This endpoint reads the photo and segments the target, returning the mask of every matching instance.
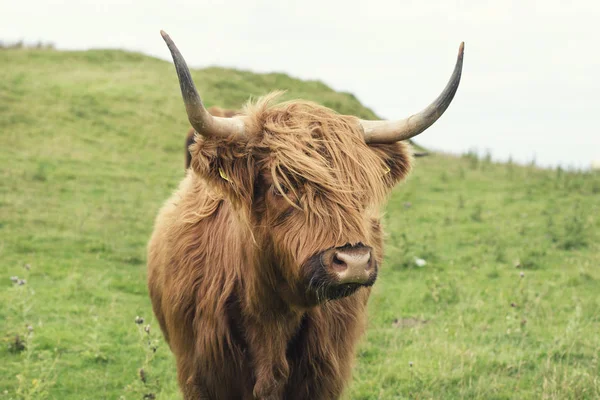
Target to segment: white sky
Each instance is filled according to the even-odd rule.
[[[535,158],[537,165],[588,167],[592,160],[600,160],[600,2],[592,0],[566,1],[407,0],[403,1],[363,0],[243,1],[123,0],[0,0],[0,39],[51,42],[61,49],[120,48],[139,51],[169,60],[170,55],[159,33],[162,28],[170,34],[192,67],[215,65],[248,69],[259,72],[284,72],[303,79],[319,79],[335,89],[353,93],[383,118],[402,118],[427,106],[444,87],[452,71],[459,43],[465,40],[465,58],[461,85],[453,103],[441,119],[416,141],[431,148],[460,153],[473,149],[483,152],[489,149],[495,158],[528,162]]]

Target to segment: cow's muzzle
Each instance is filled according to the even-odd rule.
[[[371,248],[360,244],[354,246],[348,245],[329,249],[321,253],[321,265],[332,275],[336,278],[336,283],[343,285],[348,284],[356,284],[363,285],[369,283],[373,278],[376,273]]]
[[[309,296],[309,304],[319,304],[325,301],[338,299],[352,295],[362,287],[368,287],[373,285],[377,278],[378,267],[375,256],[370,247],[361,244],[349,245],[331,248],[317,253],[308,259],[302,266],[306,287],[306,292]]]

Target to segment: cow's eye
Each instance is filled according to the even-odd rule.
[[[281,185],[280,183],[280,189],[278,189],[276,185],[275,186],[274,184],[272,189],[275,196],[282,196],[285,194],[287,195],[289,192],[288,188],[284,185]]]

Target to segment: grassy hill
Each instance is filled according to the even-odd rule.
[[[60,52],[48,50],[1,50],[0,55],[0,329],[0,399],[112,399],[179,399],[173,359],[153,318],[145,284],[145,248],[157,210],[183,177],[183,137],[188,127],[172,63],[121,51]],[[494,163],[468,154],[460,158],[438,155],[417,160],[413,176],[394,191],[384,222],[388,232],[386,261],[369,305],[369,329],[359,349],[353,382],[346,395],[348,399],[591,399],[600,395],[600,175]],[[344,113],[373,117],[351,94],[336,93],[320,82],[304,82],[279,74],[257,75],[240,71],[211,68],[192,72],[208,106],[238,107],[250,95],[257,96],[274,89],[289,89],[287,97],[313,99]],[[415,257],[425,259],[426,265],[417,267]],[[145,319],[144,324],[133,323],[137,315]]]

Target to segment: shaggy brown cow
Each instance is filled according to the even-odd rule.
[[[185,169],[187,170],[191,163],[191,153],[189,149],[189,146],[194,143],[195,139],[194,138],[196,133],[194,128],[190,128],[186,136],[185,153],[186,154],[185,161]],[[239,112],[233,110],[225,109],[215,106],[214,106],[207,109],[208,112],[213,116],[230,118],[239,114]]]
[[[339,115],[329,109],[310,102],[296,101],[273,105],[276,95],[270,95],[246,106],[241,115],[231,118],[214,117],[205,109],[193,83],[187,65],[169,36],[161,32],[172,54],[189,120],[200,137],[191,147],[191,166],[180,186],[159,212],[148,248],[148,283],[153,309],[176,360],[179,385],[186,399],[334,399],[340,396],[350,375],[355,345],[364,329],[366,303],[383,257],[379,210],[392,187],[409,173],[412,154],[404,141],[426,129],[447,109],[457,89],[461,76],[463,45],[451,80],[438,99],[422,112],[402,121],[363,121],[355,117]]]

